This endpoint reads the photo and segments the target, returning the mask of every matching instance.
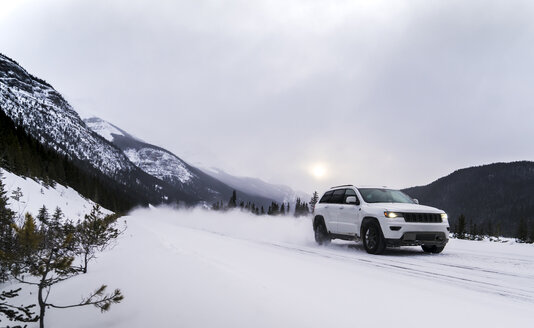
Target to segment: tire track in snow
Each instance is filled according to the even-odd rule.
[[[185,227],[181,228],[201,231],[222,237],[249,243],[262,245],[294,252],[298,252],[308,256],[316,256],[346,262],[355,262],[366,265],[377,267],[401,274],[422,278],[429,280],[451,283],[457,286],[480,292],[493,294],[523,302],[534,303],[534,285],[521,287],[507,286],[496,282],[502,281],[502,277],[506,275],[510,279],[533,281],[532,275],[523,275],[513,274],[501,271],[485,269],[480,267],[446,263],[432,262],[433,257],[438,258],[443,255],[433,255],[415,253],[401,256],[406,257],[412,255],[410,259],[424,258],[424,262],[408,261],[402,261],[389,255],[380,256],[369,255],[361,248],[361,254],[354,249],[359,247],[357,245],[335,249],[331,247],[314,247],[285,243],[264,241],[232,236],[224,233],[197,228]],[[527,261],[519,258],[518,261],[530,263]],[[355,251],[349,254],[349,249],[353,249]]]
[[[418,277],[423,277],[432,280],[438,280],[451,282],[458,286],[465,287],[469,289],[503,296],[530,303],[534,303],[534,291],[502,285],[480,280],[474,278],[482,278],[472,274],[473,279],[452,274],[455,272],[442,273],[428,270],[429,266],[411,262],[411,263],[393,260],[384,261],[378,256],[364,258],[353,256],[349,256],[331,252],[316,251],[316,249],[309,247],[304,247],[289,244],[265,243],[265,244],[284,249],[297,251],[309,255],[314,255],[344,261],[350,260],[369,265]],[[451,266],[463,269],[472,273],[477,271],[494,273],[497,275],[505,275],[506,273],[495,271],[473,269],[474,267]],[[448,264],[432,263],[441,266],[451,267]],[[428,261],[428,256],[424,258]],[[499,277],[491,277],[495,279]]]

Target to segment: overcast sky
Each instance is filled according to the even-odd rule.
[[[33,74],[50,82],[83,117],[98,116],[149,142],[165,147],[192,164],[220,168],[232,174],[257,177],[308,192],[335,184],[385,184],[398,187],[426,184],[459,168],[496,161],[534,160],[534,1],[361,1],[275,0],[209,1],[198,0],[180,1],[151,0],[147,1],[0,0],[0,52],[14,59]],[[320,179],[310,173],[319,164],[326,174]]]

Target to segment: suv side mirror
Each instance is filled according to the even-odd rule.
[[[346,203],[349,204],[357,204],[357,200],[356,196],[348,196],[346,199]]]
[[[413,200],[415,204],[419,204],[419,203],[418,199],[416,199],[414,198]]]

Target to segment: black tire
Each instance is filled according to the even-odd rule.
[[[386,247],[386,243],[382,232],[379,224],[375,221],[366,221],[363,226],[361,235],[362,237],[363,245],[366,251],[370,254],[382,254]]]
[[[323,222],[319,222],[315,227],[314,231],[315,233],[315,241],[320,245],[327,245],[330,243],[331,239],[326,229],[326,227],[324,223]]]
[[[425,253],[436,253],[434,254],[440,253],[444,250],[445,246],[427,245],[421,245],[422,248]]]

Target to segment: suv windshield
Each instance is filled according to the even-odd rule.
[[[368,203],[409,203],[413,204],[414,202],[409,196],[402,192],[398,190],[387,189],[373,188],[360,188],[358,189],[364,200]]]

